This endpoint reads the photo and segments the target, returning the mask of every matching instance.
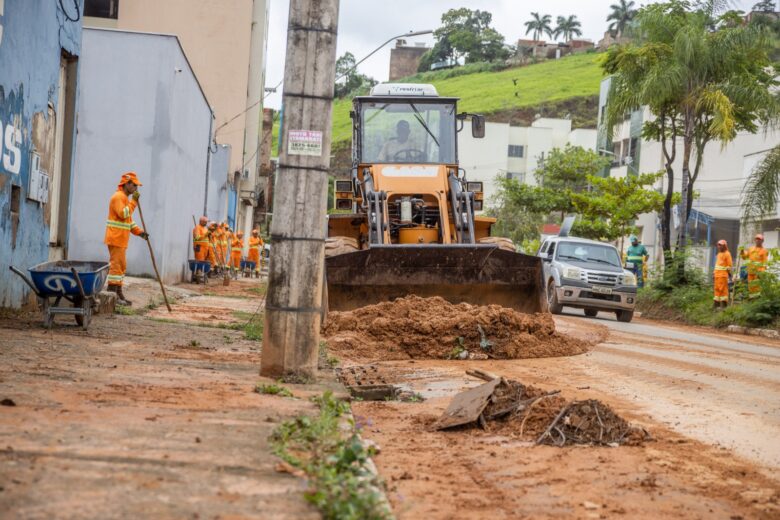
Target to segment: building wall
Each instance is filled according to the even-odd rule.
[[[62,132],[72,133],[73,113],[70,118],[59,113],[59,76],[63,52],[67,54],[73,65],[68,67],[72,87],[77,81],[81,36],[80,12],[84,2],[78,1],[78,13],[73,2],[62,3],[70,11],[64,12],[59,3],[46,0],[0,0],[0,137],[0,264],[0,307],[19,307],[31,299],[30,291],[18,277],[9,271],[10,264],[24,269],[48,260],[52,202],[56,194],[50,193],[50,203],[44,204],[29,200],[30,152],[35,151],[41,155],[41,167],[53,176],[58,169],[67,172],[71,171],[72,146],[64,142],[60,163],[56,164],[57,117],[61,117],[60,126]],[[63,182],[59,214],[68,214],[70,182]],[[78,105],[75,97],[70,106],[74,113]]]
[[[209,219],[217,222],[221,222],[227,220],[227,209],[228,189],[227,180],[230,172],[229,165],[231,150],[229,145],[221,144],[217,145],[215,153],[211,154],[211,160],[208,183],[205,214]]]
[[[212,115],[208,104],[176,37],[98,29],[84,29],[83,39],[81,100],[76,147],[76,173],[69,245],[71,256],[87,260],[108,259],[107,250],[103,242],[109,197],[116,191],[119,178],[124,171],[134,170],[143,184],[141,202],[161,276],[168,283],[180,281],[187,269],[186,262],[191,255],[192,217],[202,214],[206,192],[206,175]],[[132,235],[127,254],[129,275],[153,275],[147,244]],[[137,210],[133,218],[140,225],[140,216]]]
[[[464,131],[458,134],[459,165],[465,169],[469,180],[483,182],[486,204],[489,208],[497,192],[497,177],[507,177],[508,173],[521,182],[536,185],[535,171],[554,148],[563,148],[568,144],[579,146],[589,149],[595,149],[597,131],[589,129],[579,129],[571,131],[571,120],[543,118],[535,121],[531,127],[518,127],[503,123],[486,123],[486,133],[484,139],[474,139],[470,132]],[[523,146],[523,157],[509,157],[509,145]]]
[[[389,81],[393,81],[416,74],[417,73],[421,58],[430,48],[422,46],[405,46],[397,45],[391,51],[389,71]]]
[[[172,34],[178,37],[215,113],[215,129],[246,109],[253,0],[221,0],[217,3],[212,0],[120,0],[118,19],[111,23],[116,29],[155,33]],[[231,171],[241,170],[244,145],[244,133],[248,122],[244,114],[216,133],[217,142],[231,145],[233,151],[230,164]],[[87,17],[84,26],[93,26],[106,21]]]

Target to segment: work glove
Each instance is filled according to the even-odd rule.
[[[147,240],[149,239],[149,235],[148,233],[144,231],[139,235],[141,239]]]
[[[135,191],[132,195],[133,200],[138,201],[140,197],[140,193],[139,191]]]

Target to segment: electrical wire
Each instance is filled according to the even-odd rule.
[[[59,0],[59,4],[61,9],[67,20],[72,22],[76,22],[80,20],[81,16],[81,12],[79,4],[79,0],[73,0],[76,11],[76,18],[72,18],[68,13],[63,4],[63,0]]]
[[[267,96],[263,95],[260,100],[259,100],[240,112],[218,127],[215,131],[215,138],[218,131],[231,123],[250,110],[264,101]],[[282,84],[283,80],[280,80],[277,84],[273,89],[275,91]],[[272,92],[271,94],[276,93]]]

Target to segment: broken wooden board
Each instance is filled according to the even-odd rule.
[[[439,418],[435,425],[436,429],[440,430],[468,424],[477,421],[488,403],[496,388],[501,381],[500,377],[496,379],[458,394],[453,398],[444,414]]]

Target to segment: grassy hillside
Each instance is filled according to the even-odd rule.
[[[553,104],[563,100],[597,95],[603,74],[598,64],[600,54],[581,54],[525,67],[508,69],[496,72],[485,72],[447,77],[451,71],[421,74],[408,79],[409,82],[422,82],[434,84],[441,96],[460,97],[459,111],[475,112],[487,115],[514,109]],[[351,140],[351,123],[349,117],[351,99],[342,99],[333,104],[333,145],[338,146]]]

